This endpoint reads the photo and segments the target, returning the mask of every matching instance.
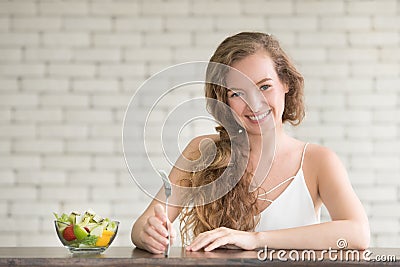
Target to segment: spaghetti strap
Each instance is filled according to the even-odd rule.
[[[279,184],[275,186],[271,189],[261,194],[259,194],[259,196],[266,195],[277,189],[279,187],[285,183],[291,180],[292,179],[293,179],[297,176],[293,176],[291,177],[290,177],[279,183]]]
[[[293,179],[297,177],[298,174],[302,168],[305,154],[308,143],[306,143],[303,150],[302,154],[301,165],[299,170],[296,175],[290,177],[281,182],[277,185],[275,186],[271,189],[262,193],[258,194],[257,199],[267,201],[272,203],[273,201],[274,200],[267,199],[265,196],[272,192],[284,184]]]
[[[309,143],[306,143],[303,150],[301,162],[300,169],[302,169],[303,165],[303,163],[305,155],[306,149]]]

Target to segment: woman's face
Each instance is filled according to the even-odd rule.
[[[288,92],[288,87],[281,82],[275,70],[273,61],[265,51],[261,50],[232,64],[232,67],[240,72],[232,70],[227,74],[226,83],[228,90],[227,94],[228,104],[246,129],[249,134],[260,134],[265,131],[274,127],[280,127],[282,124],[282,116],[284,109],[284,103],[285,93]]]

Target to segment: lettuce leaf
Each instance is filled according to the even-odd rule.
[[[68,215],[64,213],[63,213],[60,217],[57,213],[53,212],[54,216],[55,216],[57,221],[60,222],[68,223],[69,225]]]
[[[80,241],[80,243],[88,246],[95,246],[96,243],[98,238],[97,236],[90,236],[90,235],[86,237]]]

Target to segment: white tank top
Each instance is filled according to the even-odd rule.
[[[317,215],[315,212],[313,201],[306,184],[302,167],[305,153],[308,143],[304,146],[300,167],[296,175],[285,180],[267,192],[261,195],[259,195],[259,199],[267,201],[272,203],[265,209],[261,212],[260,221],[254,230],[258,232],[263,231],[291,228],[319,223],[320,221],[320,210]],[[260,198],[261,197],[274,190],[288,181],[292,180],[285,190],[273,201],[265,198]]]

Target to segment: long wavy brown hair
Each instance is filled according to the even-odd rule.
[[[220,124],[216,129],[219,134],[219,139],[215,143],[217,149],[215,158],[208,167],[200,171],[192,171],[189,186],[193,188],[208,184],[216,180],[225,172],[234,181],[238,181],[229,192],[222,197],[210,203],[202,205],[190,205],[190,203],[200,203],[206,197],[200,193],[184,197],[186,205],[180,216],[180,226],[182,241],[186,244],[200,233],[222,227],[245,231],[253,231],[259,221],[259,211],[257,205],[257,193],[248,191],[252,175],[246,168],[249,154],[247,138],[247,134],[239,134],[241,127],[234,118],[230,109],[215,103],[219,101],[227,105],[227,91],[223,84],[228,68],[220,68],[213,64],[209,64],[206,75],[205,95],[207,99],[207,109]],[[220,44],[211,58],[210,62],[219,63],[228,66],[260,50],[264,50],[274,63],[275,70],[279,78],[289,89],[285,96],[285,107],[282,117],[282,123],[287,122],[298,126],[304,117],[304,110],[303,93],[304,81],[302,76],[297,70],[290,59],[280,46],[278,40],[269,34],[254,32],[243,32],[227,38]],[[202,157],[207,157],[207,147],[202,155]],[[234,179],[241,174],[241,179]]]

